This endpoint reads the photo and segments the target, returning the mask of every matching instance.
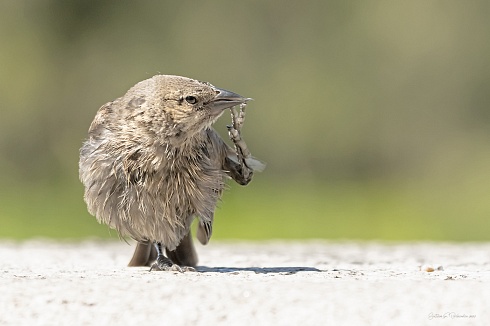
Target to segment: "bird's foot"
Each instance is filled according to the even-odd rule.
[[[232,141],[236,144],[237,142],[242,141],[241,136],[241,130],[243,126],[245,119],[245,113],[246,103],[242,103],[239,107],[239,111],[237,111],[236,107],[234,107],[230,108],[231,114],[232,124],[227,126],[227,128],[229,132],[229,136]]]
[[[163,256],[158,256],[156,261],[153,264],[150,269],[150,271],[163,271],[186,272],[197,272],[195,271],[197,270],[192,267],[186,266],[180,266],[176,264],[174,264],[171,260],[166,257],[162,255]]]
[[[244,123],[245,119],[245,113],[246,103],[242,103],[239,107],[239,111],[237,111],[236,107],[232,107],[231,109],[232,121],[233,128],[239,131],[240,131]]]
[[[246,103],[241,103],[239,111],[234,107],[231,108],[232,125],[228,125],[227,127],[230,139],[234,143],[238,161],[241,167],[243,178],[247,180],[251,179],[251,175],[253,174],[253,170],[247,163],[247,161],[251,161],[252,157],[247,145],[241,136],[241,132],[240,132],[245,120],[245,111]]]

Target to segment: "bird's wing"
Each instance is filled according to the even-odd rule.
[[[212,234],[212,220],[208,221],[206,221],[200,220],[199,222],[197,231],[196,236],[200,242],[201,244],[206,245],[209,241]]]

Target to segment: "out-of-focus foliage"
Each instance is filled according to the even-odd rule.
[[[9,0],[0,2],[0,104],[0,236],[16,238],[36,236],[73,237],[109,235],[107,229],[88,216],[82,198],[83,191],[78,179],[78,150],[98,107],[122,94],[135,83],[158,73],[176,74],[204,80],[255,99],[249,105],[244,137],[255,155],[268,163],[267,169],[248,188],[233,187],[218,210],[215,236],[250,238],[322,238],[482,240],[490,239],[490,31],[490,3],[486,1],[316,1],[304,2],[264,1],[91,1],[59,0],[17,1]],[[215,126],[224,136],[229,117],[225,116]]]

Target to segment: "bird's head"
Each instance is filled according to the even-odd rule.
[[[245,103],[251,99],[223,89],[218,88],[208,83],[180,76],[166,75],[158,75],[137,84],[124,95],[129,107],[134,106],[133,114],[130,114],[131,118],[138,122],[139,127],[149,128],[157,137],[163,137],[162,141],[175,145],[179,145],[213,124],[221,115],[225,109]]]

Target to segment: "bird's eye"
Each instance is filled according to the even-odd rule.
[[[185,99],[189,104],[196,104],[197,102],[197,98],[193,96],[186,96]]]

